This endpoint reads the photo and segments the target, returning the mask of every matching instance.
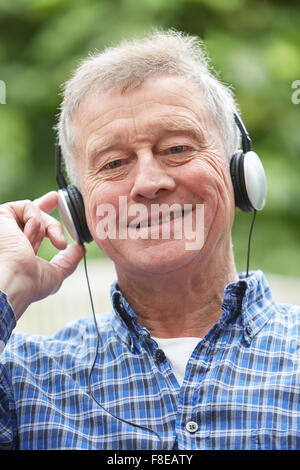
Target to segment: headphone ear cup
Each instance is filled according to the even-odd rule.
[[[92,242],[92,237],[88,228],[86,220],[83,200],[81,195],[77,188],[73,185],[68,185],[67,187],[59,190],[59,209],[63,222],[72,238],[76,241],[80,243],[88,242],[86,243]]]
[[[266,177],[264,169],[261,161],[257,154],[253,151],[249,151],[244,154],[243,170],[245,189],[249,201],[253,210],[260,210],[264,207],[265,203],[267,188]]]
[[[231,178],[233,186],[235,198],[235,205],[245,212],[252,212],[253,208],[247,194],[247,190],[245,185],[244,168],[244,153],[241,151],[234,154],[231,159],[230,164],[230,168]]]
[[[92,237],[88,228],[85,215],[85,211],[83,199],[81,194],[77,188],[73,185],[68,185],[67,190],[69,194],[70,200],[73,210],[73,218],[77,232],[79,236],[79,241],[82,243],[86,242],[88,243],[92,241]]]
[[[245,212],[250,212],[254,210],[260,210],[264,207],[266,195],[266,177],[262,163],[257,154],[253,151],[249,151],[245,153],[241,151],[233,155],[230,164],[231,177],[233,185],[236,205]]]

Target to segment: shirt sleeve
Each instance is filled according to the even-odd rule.
[[[0,291],[0,354],[2,353],[9,338],[12,332],[16,325],[16,319],[12,308],[7,298],[6,294]]]
[[[13,449],[15,441],[16,433],[15,407],[13,398],[11,393],[10,380],[9,375],[5,367],[5,362],[3,356],[5,346],[16,324],[15,316],[11,306],[8,301],[6,294],[0,291],[0,450]]]

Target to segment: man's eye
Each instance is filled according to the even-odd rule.
[[[122,162],[121,160],[115,160],[110,162],[103,168],[108,169],[113,169],[117,168],[121,166]]]
[[[183,152],[186,148],[187,147],[182,145],[180,146],[175,146],[170,148],[170,152],[173,154],[177,154]]]

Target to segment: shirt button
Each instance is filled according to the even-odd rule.
[[[146,340],[144,341],[149,341],[151,337],[150,333],[148,332],[150,331],[145,330],[141,330],[141,335],[142,339]]]
[[[249,326],[247,326],[246,329],[247,334],[250,335],[251,335],[252,331],[253,331],[251,327]]]
[[[198,424],[196,422],[192,421],[191,421],[187,423],[186,426],[187,431],[190,431],[188,432],[193,433],[197,431],[198,429]]]
[[[160,363],[164,361],[166,357],[164,351],[158,348],[158,350],[157,348],[154,354],[154,358],[157,363]]]

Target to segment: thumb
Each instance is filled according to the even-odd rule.
[[[59,287],[64,280],[71,274],[73,273],[83,256],[84,252],[84,246],[77,244],[71,244],[73,245],[68,245],[66,249],[61,251],[51,259],[50,264],[55,270],[59,280]]]

